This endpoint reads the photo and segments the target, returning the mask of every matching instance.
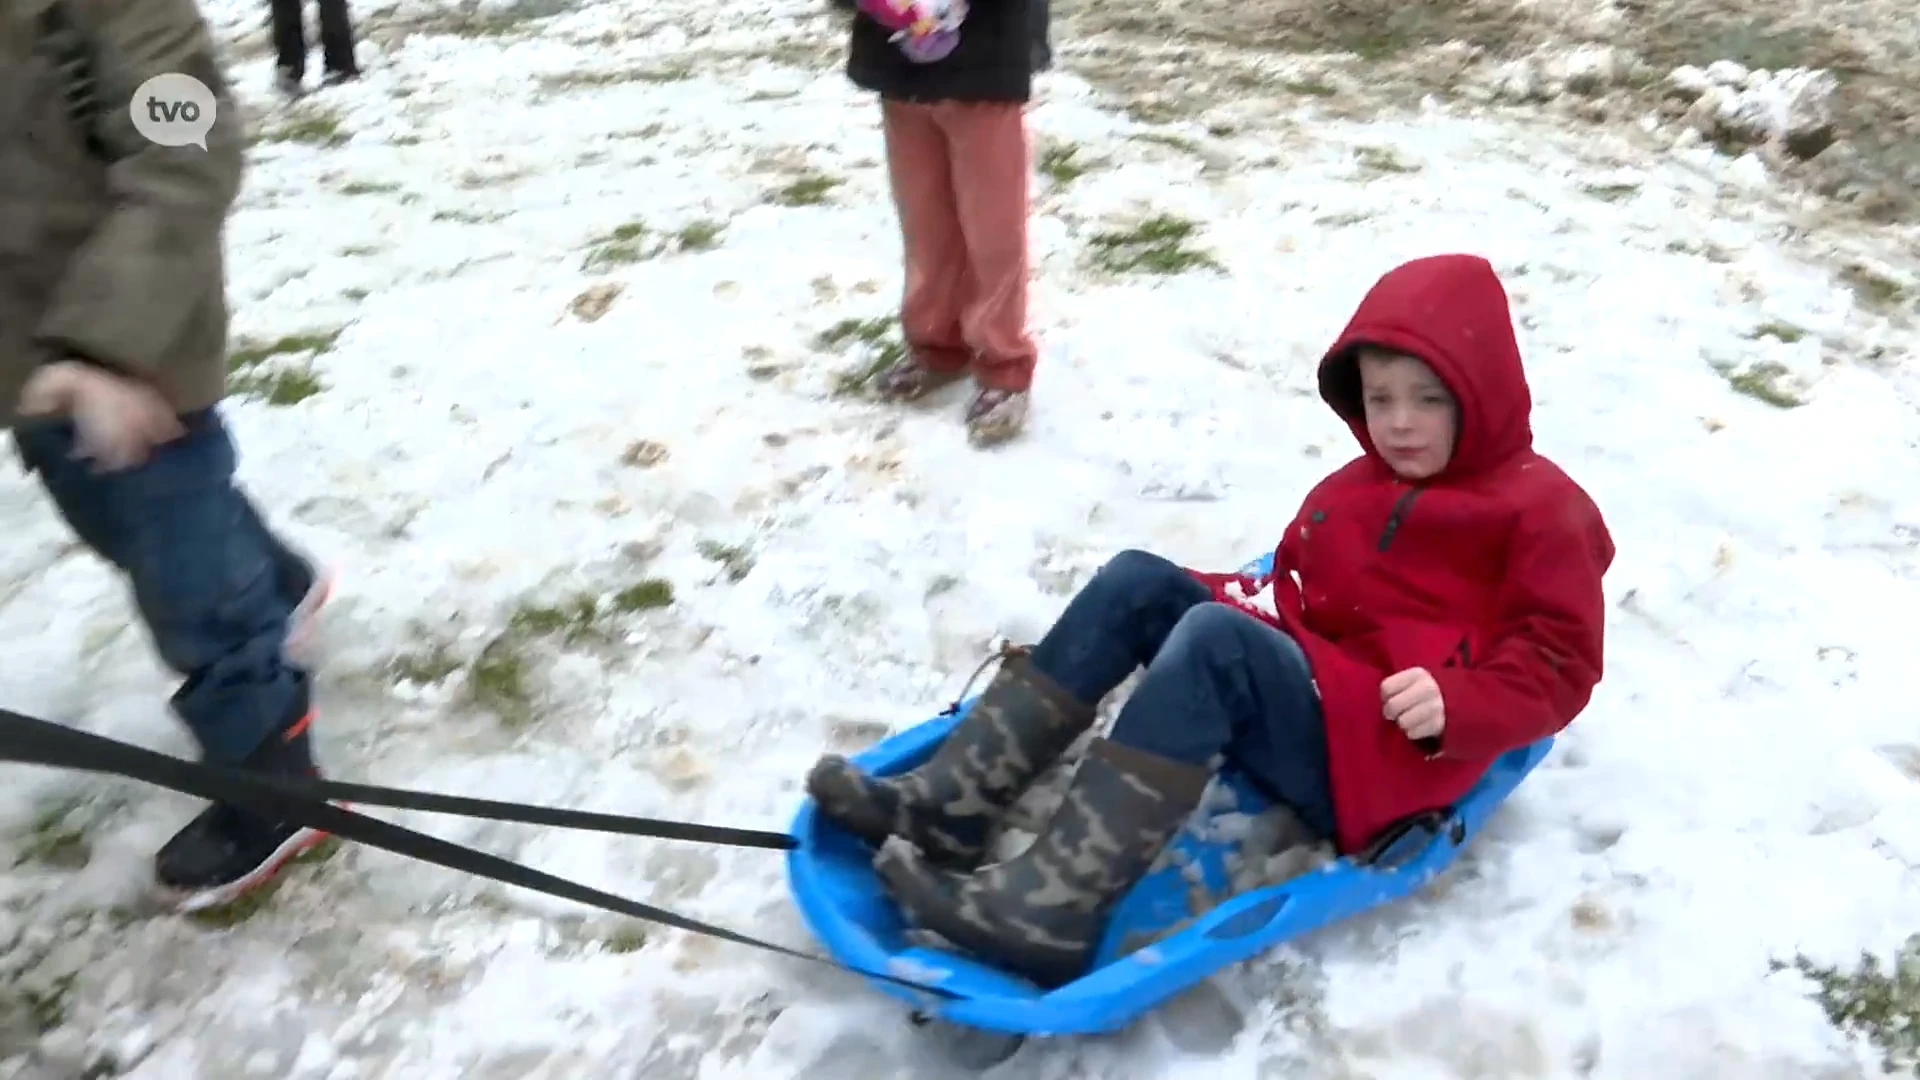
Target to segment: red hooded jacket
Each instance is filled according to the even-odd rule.
[[[1586,706],[1603,670],[1604,604],[1601,581],[1614,556],[1613,542],[1596,505],[1572,479],[1532,449],[1531,402],[1504,289],[1489,262],[1466,254],[1413,260],[1389,272],[1372,288],[1319,367],[1320,395],[1351,427],[1364,452],[1313,487],[1278,545],[1274,559],[1277,625],[1303,645],[1321,696],[1340,850],[1355,852],[1397,819],[1459,799],[1501,753],[1562,730]],[[1449,388],[1459,405],[1456,446],[1445,470],[1424,482],[1404,482],[1379,457],[1365,429],[1356,353],[1365,344],[1420,357]],[[1417,667],[1430,671],[1444,699],[1445,727],[1437,746],[1418,747],[1384,716],[1380,683],[1390,674]],[[1266,583],[1197,572],[1223,602],[1236,602],[1224,585],[1237,579],[1248,596]]]

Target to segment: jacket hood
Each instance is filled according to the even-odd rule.
[[[1357,357],[1362,346],[1373,346],[1416,357],[1428,365],[1454,396],[1459,408],[1456,444],[1446,469],[1434,480],[1486,471],[1532,448],[1531,397],[1514,331],[1506,292],[1490,262],[1476,255],[1448,254],[1415,259],[1390,270],[1367,292],[1350,321],[1321,361],[1318,377],[1321,396],[1348,424],[1369,458],[1381,460],[1366,430]]]

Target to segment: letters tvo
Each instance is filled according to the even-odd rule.
[[[200,105],[190,100],[183,100],[169,103],[150,96],[147,101],[148,118],[155,122],[177,122],[192,123],[197,122],[201,114]]]

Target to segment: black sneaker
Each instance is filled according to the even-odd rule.
[[[225,905],[270,880],[288,861],[325,840],[329,834],[286,821],[271,819],[235,806],[215,802],[165,843],[155,857],[156,877],[162,889],[172,894],[177,909],[187,913]],[[267,741],[240,766],[270,775],[319,777],[312,755],[309,731],[312,713],[308,712],[298,721]]]

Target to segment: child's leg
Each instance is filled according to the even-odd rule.
[[[1307,657],[1291,636],[1230,605],[1211,602],[1194,607],[1179,623],[1115,722],[1111,738],[1134,748],[1202,766],[1225,754],[1268,793],[1292,807],[1303,823],[1323,838],[1334,835],[1334,821],[1324,724]]]
[[[1318,705],[1304,659],[1289,637],[1229,605],[1208,602],[1192,606],[1165,639],[1107,739],[1094,742],[1053,818],[1025,853],[966,877],[933,869],[911,847],[890,839],[876,858],[875,869],[915,923],[1045,986],[1079,976],[1103,936],[1110,908],[1145,872],[1198,805],[1217,754],[1258,746],[1258,758],[1242,764],[1259,767],[1309,827],[1330,835],[1333,826]],[[1249,738],[1264,730],[1265,742]]]
[[[1078,592],[1033,651],[1033,665],[1083,701],[1096,704],[1138,668],[1151,663],[1177,625],[1194,606],[1211,600],[1210,591],[1185,570],[1158,554],[1128,549],[1111,558]]]
[[[304,21],[304,0],[269,0],[273,44],[276,52],[276,68],[282,76],[298,81],[304,74],[307,48]]]
[[[250,498],[243,493],[236,491],[242,523],[257,534],[274,570],[277,586],[290,607],[299,603],[320,581],[318,570],[303,556],[291,549],[267,524]]]
[[[995,442],[1015,434],[1024,425],[1026,395],[1031,386],[1038,349],[1027,327],[1030,266],[1028,237],[1030,150],[1023,105],[1014,101],[941,104],[941,118],[952,149],[953,181],[974,286],[961,317],[965,338],[975,353],[976,378],[982,389],[968,415],[977,442]]]
[[[22,435],[29,462],[75,529],[128,575],[140,613],[164,662],[185,679],[171,699],[174,710],[190,729],[208,762],[286,774],[312,774],[308,675],[283,660],[282,647],[294,601],[286,597],[273,543],[233,483],[235,451],[215,409],[182,417],[189,434],[159,448],[141,467],[98,474],[90,462],[73,458],[71,425],[45,425]],[[321,837],[289,824],[263,820],[234,808],[212,806],[164,847],[156,867],[163,884],[189,891],[254,885],[293,853]]]
[[[350,76],[359,73],[354,50],[354,34],[347,0],[319,0],[319,27],[323,53],[323,61],[327,74],[335,76]]]
[[[58,513],[80,540],[98,556],[124,570],[121,537],[113,525],[106,499],[106,488],[85,475],[91,463],[72,461],[75,441],[72,425],[65,421],[27,421],[15,429],[14,438],[24,469],[39,476]]]
[[[319,612],[331,597],[335,582],[332,574],[324,572],[305,556],[292,548],[266,524],[251,499],[241,494],[242,508],[249,527],[259,534],[274,564],[281,594],[290,607],[289,625],[283,648],[285,655],[298,665],[312,670],[313,662],[310,645]]]
[[[970,287],[968,262],[952,180],[947,136],[937,122],[936,105],[883,100],[882,118],[891,187],[902,234],[905,278],[901,312],[902,333],[910,353],[903,364],[881,375],[877,389],[885,396],[910,400],[958,378],[966,371],[972,354],[962,332],[963,303]]]
[[[1136,668],[1150,660],[1186,610],[1209,599],[1209,590],[1172,562],[1142,551],[1125,551],[1108,562],[1081,591],[1031,654],[1008,659],[975,704],[928,761],[901,776],[871,778],[840,755],[825,755],[808,775],[808,790],[823,815],[861,838],[877,844],[890,835],[906,837],[926,853],[950,864],[973,865],[980,857],[992,826],[1035,778],[1053,764],[1093,722],[1096,704]]]

